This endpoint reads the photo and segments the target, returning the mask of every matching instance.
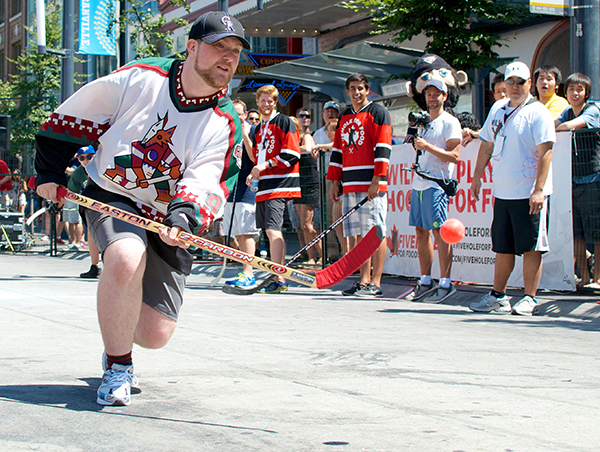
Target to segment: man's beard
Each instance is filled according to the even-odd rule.
[[[218,81],[218,79],[212,75],[211,69],[201,69],[195,60],[194,66],[195,70],[199,77],[203,79],[206,84],[210,87],[218,91],[219,90],[228,85],[233,77],[233,71],[229,72],[225,83]]]

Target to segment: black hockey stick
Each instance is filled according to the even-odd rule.
[[[288,266],[297,260],[301,256],[303,252],[315,245],[319,241],[356,211],[368,201],[368,195],[358,203],[319,234],[309,243],[301,249],[287,261],[286,266]],[[234,285],[225,285],[222,287],[222,291],[229,294],[244,295],[251,295],[255,293],[263,287],[270,283],[276,276],[272,274],[259,285],[249,288],[241,288]]]

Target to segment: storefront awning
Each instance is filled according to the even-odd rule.
[[[381,95],[381,84],[389,80],[393,76],[408,78],[414,67],[416,60],[423,55],[422,51],[371,42],[363,42],[347,47],[300,59],[285,62],[254,71],[256,75],[281,79],[298,84],[315,92],[326,94],[339,101],[345,100],[345,81],[350,74],[357,72],[364,73],[369,79],[371,92]]]

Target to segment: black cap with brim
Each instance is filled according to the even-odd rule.
[[[199,39],[208,44],[213,44],[222,39],[229,37],[237,37],[242,43],[244,48],[250,50],[250,45],[245,36],[242,24],[236,19],[224,12],[220,11],[213,11],[204,14],[197,18],[192,27],[189,34],[189,39]]]

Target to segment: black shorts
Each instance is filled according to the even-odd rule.
[[[573,184],[572,189],[573,225],[573,239],[584,239],[587,243],[592,243],[600,241],[600,181],[587,184]]]
[[[271,199],[261,202],[256,203],[256,225],[257,229],[274,230],[281,231],[283,225],[284,215],[287,199],[279,198]]]
[[[532,251],[539,251],[543,253],[549,251],[547,234],[548,214],[548,198],[544,200],[544,205],[540,213],[529,215],[529,199],[505,200],[496,198],[494,204],[494,215],[491,229],[492,243],[492,249],[495,253],[519,255]]]

